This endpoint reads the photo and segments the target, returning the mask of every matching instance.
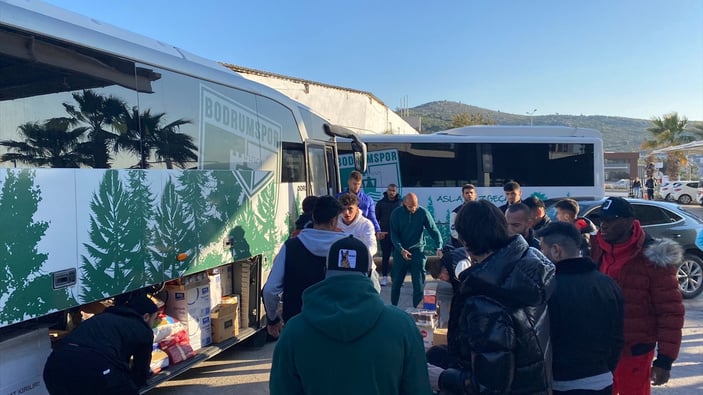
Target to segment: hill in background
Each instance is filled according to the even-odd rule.
[[[639,152],[642,141],[652,137],[646,129],[653,125],[650,120],[608,116],[562,115],[537,115],[533,116],[512,114],[487,109],[451,101],[435,101],[409,109],[409,116],[421,116],[423,133],[430,133],[451,128],[451,121],[454,116],[461,113],[479,114],[497,124],[506,125],[530,125],[530,117],[533,125],[565,126],[589,128],[599,130],[602,134],[605,151],[628,152]],[[652,116],[662,116],[665,114],[656,114]],[[688,122],[695,124],[700,122]]]

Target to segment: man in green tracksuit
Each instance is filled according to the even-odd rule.
[[[287,322],[278,340],[273,354],[269,385],[271,395],[305,394],[310,395],[322,394],[409,395],[431,395],[431,391],[422,339],[419,331],[410,315],[393,306],[385,305],[369,278],[371,257],[367,245],[350,235],[335,242],[329,249],[326,278],[304,290],[302,311]]]
[[[391,215],[391,239],[394,247],[393,258],[393,264],[391,272],[392,283],[391,294],[391,303],[397,306],[401,287],[409,268],[411,274],[413,287],[413,307],[417,307],[422,300],[425,282],[425,267],[426,257],[423,252],[425,244],[423,233],[426,228],[438,246],[437,253],[440,259],[442,255],[442,240],[441,235],[430,213],[424,208],[419,206],[417,196],[413,193],[408,193],[403,200],[403,205],[395,209]]]

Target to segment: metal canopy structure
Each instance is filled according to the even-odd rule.
[[[691,142],[679,145],[662,148],[652,151],[651,154],[662,154],[679,151],[685,154],[694,153],[703,153],[703,140],[697,140]]]

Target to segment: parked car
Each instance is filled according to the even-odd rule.
[[[673,182],[666,181],[668,182],[665,182],[659,186],[659,194],[663,200],[670,200],[670,195],[671,189],[673,185]],[[644,188],[644,181],[643,183],[643,191],[646,191],[646,188]]]
[[[676,201],[682,204],[689,204],[694,201],[694,198],[696,198],[698,193],[699,181],[675,181],[673,184],[667,200]]]
[[[679,243],[684,248],[684,258],[679,266],[677,275],[681,291],[684,298],[693,298],[703,292],[703,250],[696,246],[695,241],[698,236],[703,230],[703,221],[694,214],[675,203],[626,198],[633,206],[635,215],[646,232],[656,238],[666,237]],[[596,226],[600,225],[599,213],[601,205],[606,198],[595,200],[582,200],[577,198],[580,208],[579,216],[584,216],[591,220]],[[548,214],[554,221],[556,218],[556,210],[553,205],[560,199],[550,199],[544,202]]]

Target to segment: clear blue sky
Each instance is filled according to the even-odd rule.
[[[647,119],[675,111],[691,120],[703,120],[703,0],[597,0],[579,1],[557,0],[441,0],[358,0],[350,1],[304,0],[295,1],[193,0],[47,0],[56,5],[162,41],[210,59],[261,70],[371,92],[395,110],[407,95],[409,107],[437,100],[449,100],[521,115],[536,109],[535,115],[556,114],[612,115]]]

